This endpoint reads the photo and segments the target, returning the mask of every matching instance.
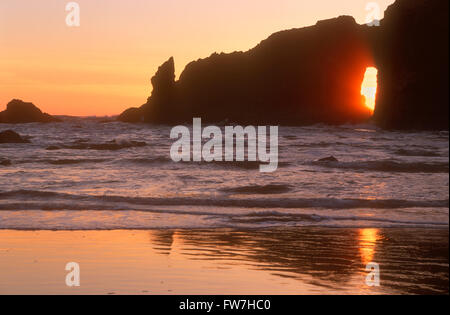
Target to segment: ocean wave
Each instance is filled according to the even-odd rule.
[[[14,164],[25,164],[38,163],[56,165],[75,165],[79,164],[96,163],[101,163],[109,161],[112,161],[112,159],[102,158],[56,158],[54,159],[22,159],[16,160],[15,159]]]
[[[232,169],[255,170],[259,170],[261,164],[265,164],[264,162],[254,161],[215,161],[207,162],[203,161],[199,162],[194,161],[186,162],[185,161],[175,162],[169,157],[165,156],[158,156],[154,157],[142,157],[130,158],[118,159],[114,162],[120,164],[123,162],[138,165],[160,165],[167,164],[188,166],[191,165],[197,167],[213,167],[223,169]],[[278,168],[288,167],[292,164],[288,162],[278,162]]]
[[[276,211],[257,211],[242,214],[175,211],[160,210],[144,211],[127,210],[121,212],[119,216],[116,211],[94,211],[89,216],[83,211],[10,211],[0,212],[0,229],[31,230],[104,230],[123,229],[127,230],[136,229],[192,229],[215,228],[254,228],[287,227],[335,227],[339,228],[348,227],[358,228],[363,227],[379,228],[384,227],[414,227],[440,229],[448,228],[448,223],[436,218],[435,220],[422,218],[411,219],[403,218],[369,217],[352,214],[339,216],[333,215],[310,213],[284,213]]]
[[[421,150],[420,149],[414,150],[402,149],[398,149],[400,150],[394,151],[395,154],[400,156],[423,157],[440,157],[443,156],[439,153],[435,151]]]
[[[76,164],[93,163],[101,163],[109,160],[105,159],[57,159],[55,160],[46,160],[49,164],[56,165],[72,165]]]
[[[289,209],[298,208],[353,209],[358,208],[381,209],[408,208],[449,208],[449,200],[412,200],[380,199],[376,200],[368,199],[348,199],[326,198],[274,198],[252,199],[208,198],[176,197],[170,198],[146,197],[135,197],[111,195],[79,195],[45,191],[21,190],[0,192],[0,200],[19,201],[15,205],[23,204],[20,209],[27,209],[26,200],[34,201],[38,198],[44,199],[44,205],[51,206],[53,202],[62,200],[71,201],[75,200],[79,202],[92,202],[107,209],[106,205],[117,207],[120,203],[120,207],[125,208],[126,204],[131,209],[135,206],[181,206],[222,207],[261,208],[265,209],[270,208],[285,208]],[[7,210],[15,210],[11,203],[0,203],[0,209]],[[82,205],[87,209],[86,205]]]
[[[157,157],[151,158],[143,158],[145,157],[139,158],[133,158],[117,160],[118,163],[120,163],[124,161],[129,163],[136,164],[147,165],[158,164],[162,164],[172,162],[171,158],[160,156]]]
[[[125,149],[130,148],[147,146],[147,143],[145,142],[130,140],[113,140],[108,142],[102,143],[89,143],[84,140],[80,140],[68,145],[62,144],[64,145],[53,145],[46,148],[46,150],[53,150],[51,151],[64,149],[71,150],[88,150],[109,151],[113,151]]]
[[[227,188],[223,188],[219,190],[226,193],[245,194],[281,194],[286,193],[292,190],[292,188],[290,185],[280,184],[271,184],[269,185],[252,185],[235,187]]]
[[[324,141],[320,142],[305,143],[297,144],[293,144],[292,146],[300,148],[323,148],[341,146],[341,145],[344,146],[349,145],[351,144],[340,142],[327,142]]]
[[[198,162],[186,162],[182,161],[175,164],[186,165],[191,165],[199,167],[212,167],[224,169],[232,169],[255,170],[259,170],[261,165],[264,165],[268,163],[257,161],[218,161],[204,162],[206,161]],[[289,167],[292,163],[284,161],[279,161],[277,165],[278,169],[279,168]],[[170,162],[174,163],[171,159]]]
[[[449,173],[449,163],[445,162],[398,162],[390,160],[383,160],[381,161],[366,161],[344,162],[318,161],[310,162],[311,165],[319,166],[323,167],[341,169],[345,169],[359,171],[393,172],[412,173]]]
[[[420,224],[448,227],[448,222],[441,222],[428,220],[424,221],[412,220],[394,219],[379,217],[372,217],[352,215],[335,216],[312,214],[306,214],[282,213],[275,211],[263,211],[261,212],[256,212],[248,214],[236,215],[238,216],[233,215],[229,216],[232,221],[240,223],[277,222],[284,222],[288,223],[295,222],[304,222],[317,223],[327,221],[357,221],[397,224],[402,224],[406,225],[413,224],[415,225]]]

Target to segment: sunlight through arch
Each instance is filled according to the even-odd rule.
[[[361,93],[365,98],[365,106],[369,108],[372,112],[375,110],[376,97],[377,89],[377,80],[378,70],[374,67],[368,67],[366,70],[363,81],[361,87]]]

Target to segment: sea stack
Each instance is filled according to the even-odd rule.
[[[378,28],[379,35],[375,54],[378,71],[378,90],[375,114],[375,120],[379,126],[390,129],[425,129],[448,130],[449,126],[449,0],[398,0],[385,11],[385,16]]]
[[[46,113],[44,113],[37,107],[33,104],[28,102],[23,102],[22,100],[14,99],[7,104],[6,110],[0,112],[0,123],[6,123],[10,124],[25,123],[40,122],[44,123],[55,122],[59,122],[60,120]]]
[[[138,108],[131,108],[118,117],[119,121],[175,124],[189,122],[194,117],[200,117],[206,122],[232,121],[241,124],[302,125],[321,123],[332,124],[361,123],[369,120],[373,115],[364,104],[364,98],[361,94],[361,84],[367,67],[376,67],[378,71],[378,90],[373,120],[378,126],[388,129],[416,129],[449,130],[449,44],[449,0],[398,0],[385,11],[385,18],[380,21],[380,26],[358,25],[352,17],[344,16],[319,22],[314,26],[283,31],[274,34],[249,51],[217,54],[189,63],[176,82],[173,57],[164,63],[152,79],[153,91],[145,104]]]
[[[129,109],[119,116],[119,120],[127,122],[142,122],[176,124],[192,121],[192,117],[200,117],[204,122],[211,123],[230,121],[247,125],[271,124],[276,125],[302,125],[320,123],[336,124],[365,122],[370,118],[371,112],[364,104],[364,100],[361,94],[361,84],[367,67],[373,64],[367,32],[368,26],[359,26],[351,16],[343,16],[329,20],[320,21],[314,26],[283,31],[274,34],[249,51],[229,53],[214,53],[210,57],[189,63],[176,82],[174,61],[172,57],[162,64],[151,81],[153,88],[152,94],[144,105],[139,108]]]

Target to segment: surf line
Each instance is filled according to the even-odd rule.
[[[192,131],[192,140],[191,137],[191,131],[188,127],[180,125],[172,128],[170,134],[170,139],[178,139],[171,145],[170,154],[172,161],[177,162],[203,162],[243,162],[245,161],[252,162],[260,161],[259,170],[263,173],[268,173],[276,171],[278,167],[278,126],[269,126],[269,137],[267,134],[267,126],[248,126],[244,127],[240,126],[225,126],[223,131],[217,126],[208,126],[202,129],[201,118],[193,118]],[[204,139],[209,139],[206,143],[202,143]],[[245,148],[247,142],[247,151]]]

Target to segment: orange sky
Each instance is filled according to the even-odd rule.
[[[80,27],[68,27],[65,22],[67,13],[64,8],[69,1],[61,0],[0,0],[0,111],[13,97],[33,102],[44,111],[53,114],[84,115],[114,115],[131,106],[141,105],[151,93],[150,79],[159,65],[173,55],[178,76],[189,61],[209,56],[213,52],[229,52],[237,50],[247,50],[272,33],[280,30],[312,25],[318,20],[346,14],[354,16],[359,23],[364,23],[368,13],[366,9],[367,0],[168,0],[77,0],[80,7]],[[394,0],[378,0],[382,12]]]

